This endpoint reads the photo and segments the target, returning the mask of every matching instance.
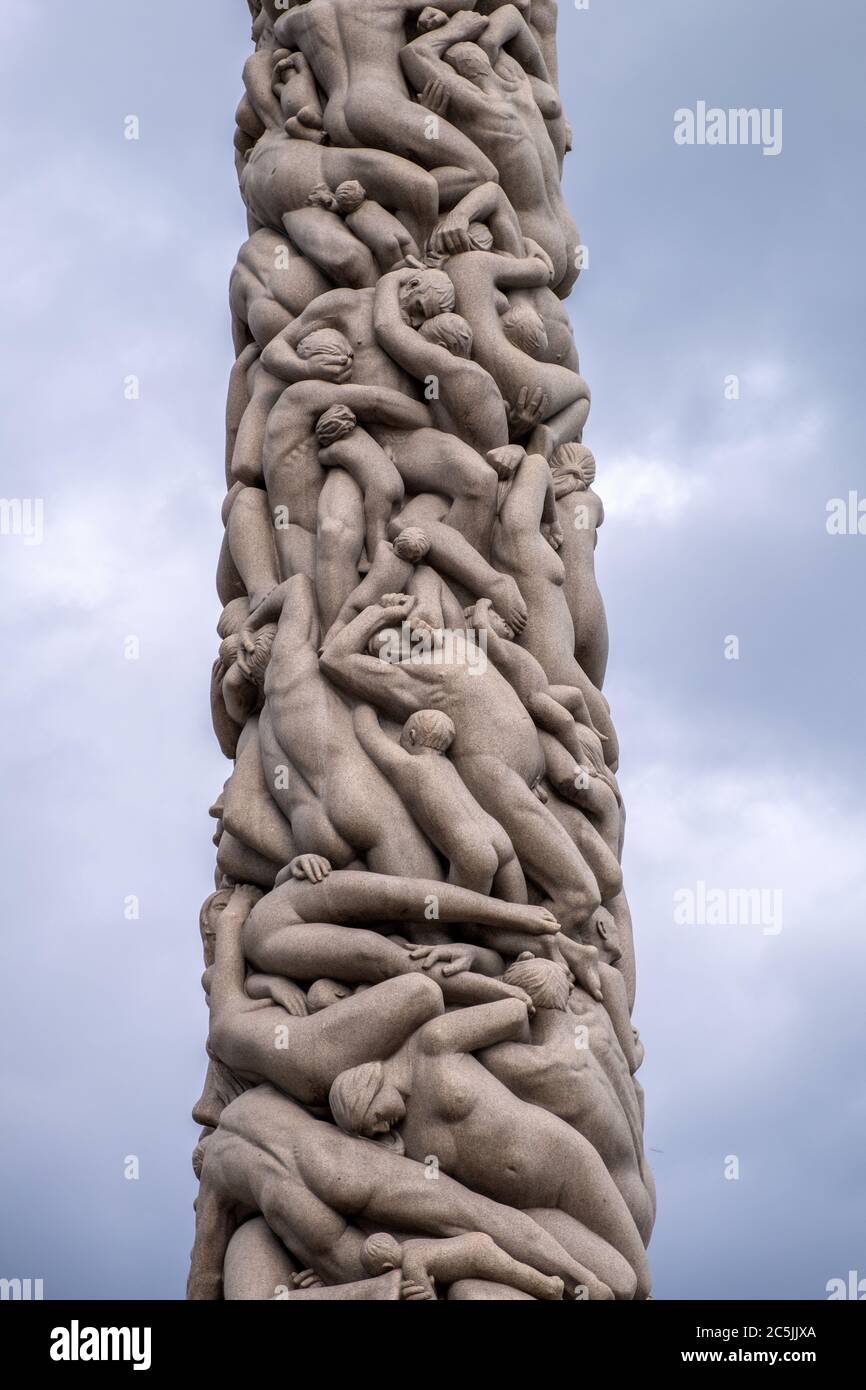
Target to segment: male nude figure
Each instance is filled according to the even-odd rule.
[[[546,909],[521,903],[510,903],[436,881],[350,870],[333,872],[325,860],[327,871],[321,881],[293,873],[255,904],[244,925],[243,954],[259,971],[314,983],[373,984],[424,970],[451,1004],[518,998],[529,1003],[526,992],[501,983],[502,959],[497,948],[542,951],[559,939],[558,924]],[[440,944],[418,944],[399,935],[384,935],[383,926],[411,930],[427,916],[436,927]],[[494,945],[453,942],[444,929],[455,923],[465,924],[470,934]]]
[[[368,705],[359,705],[354,711],[354,727],[360,744],[399,793],[417,822],[449,863],[448,883],[514,902],[527,902],[526,881],[510,840],[500,825],[481,808],[446,755],[454,739],[455,727],[447,716],[435,710],[423,710],[411,716],[402,730],[399,745],[384,733],[374,710]]]
[[[518,640],[540,663],[551,685],[577,687],[582,691],[595,729],[605,737],[604,754],[607,765],[615,771],[618,760],[618,743],[607,702],[574,658],[574,627],[564,591],[565,568],[556,550],[562,544],[551,471],[543,455],[527,455],[519,466],[497,517],[491,554],[494,565],[515,579],[528,606],[529,620]]]
[[[278,620],[264,679],[265,704],[259,724],[263,763],[270,792],[290,822],[298,853],[315,852],[341,867],[365,859],[370,868],[386,873],[404,873],[435,880],[442,872],[436,855],[393,790],[359,746],[354,733],[351,709],[320,672],[317,651],[320,634],[312,583],[299,574],[276,589],[251,616],[244,638],[245,647],[254,646],[258,631]]]
[[[517,213],[524,234],[542,246],[554,262],[553,285],[559,295],[566,298],[577,278],[576,252],[581,238],[561,195],[559,163],[538,100],[552,116],[560,110],[556,89],[530,76],[504,49],[493,48],[493,61],[479,44],[488,25],[487,17],[463,12],[416,38],[403,49],[401,59],[410,85],[429,109],[471,136],[499,173],[499,182]]]
[[[477,183],[496,176],[494,167],[473,139],[440,119],[434,140],[430,138],[429,114],[411,98],[399,61],[406,36],[406,23],[426,9],[424,0],[313,0],[294,7],[275,24],[277,42],[305,53],[327,98],[322,120],[334,145],[379,147],[412,160],[433,172],[442,206],[449,206]],[[439,8],[448,15],[471,8],[476,0],[444,0]]]
[[[414,598],[404,595],[388,595],[388,606],[368,607],[323,649],[320,666],[333,682],[357,698],[368,701],[401,723],[421,709],[436,709],[450,718],[456,730],[450,756],[470,793],[509,836],[526,874],[547,894],[556,915],[566,928],[579,926],[600,902],[596,883],[567,834],[533,792],[544,772],[544,762],[534,723],[514,691],[492,663],[478,663],[475,645],[470,655],[465,632],[448,632],[448,649],[433,650],[430,659],[418,661],[385,643],[379,635],[400,627],[414,609]],[[371,643],[382,655],[369,655]]]
[[[427,427],[430,417],[424,404],[386,386],[342,384],[315,379],[287,387],[269,415],[263,451],[264,477],[276,529],[275,536],[282,574],[286,577],[300,573],[316,578],[316,540],[319,496],[327,476],[319,458],[319,444],[315,432],[316,422],[333,405],[347,406],[360,421],[388,428],[410,430]],[[332,330],[320,330],[301,342],[330,342],[335,355],[346,357],[350,347]]]
[[[640,1108],[632,1079],[605,1006],[580,987],[573,987],[561,967],[547,960],[519,960],[507,972],[508,980],[522,984],[533,1000],[536,1012],[529,1024],[530,1041],[503,1041],[478,1052],[478,1060],[516,1096],[555,1115],[580,1132],[598,1152],[626,1202],[644,1242],[648,1242],[654,1215],[653,1198],[645,1183]]]

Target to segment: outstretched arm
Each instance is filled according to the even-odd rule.
[[[419,1030],[417,1041],[420,1049],[428,1053],[469,1053],[501,1042],[521,1040],[530,1042],[527,1005],[520,999],[506,999],[494,1003],[459,1009],[436,1019]]]
[[[497,258],[494,277],[496,285],[501,289],[536,288],[550,284],[551,274],[549,264],[539,256],[525,256],[518,259]]]

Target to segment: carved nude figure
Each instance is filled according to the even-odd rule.
[[[353,1282],[366,1276],[362,1253],[366,1237],[350,1222],[448,1237],[479,1232],[489,1235],[507,1255],[563,1282],[569,1295],[584,1287],[593,1299],[611,1298],[611,1289],[580,1263],[534,1220],[468,1189],[442,1173],[436,1181],[426,1181],[424,1165],[345,1134],[331,1124],[313,1118],[305,1109],[268,1085],[253,1088],[227,1106],[214,1133],[205,1140],[199,1195],[196,1206],[196,1235],[187,1296],[197,1300],[220,1298],[226,1247],[240,1218],[259,1211],[273,1232],[301,1262],[329,1283]]]
[[[561,541],[551,471],[543,455],[527,455],[516,471],[508,495],[499,510],[491,555],[495,566],[516,579],[528,608],[529,621],[518,639],[542,666],[550,684],[577,687],[582,691],[595,729],[604,736],[604,756],[608,766],[615,770],[618,762],[618,743],[606,701],[574,658],[574,627],[564,591],[565,568],[557,552]]]
[[[467,789],[510,838],[525,871],[548,896],[557,918],[567,927],[578,927],[599,904],[598,889],[583,859],[560,825],[541,803],[534,791],[544,772],[543,757],[534,724],[515,692],[492,663],[478,663],[476,644],[470,645],[464,632],[448,632],[448,650],[443,645],[426,660],[414,660],[391,642],[386,629],[399,628],[415,606],[411,596],[394,595],[392,604],[368,608],[327,645],[321,657],[322,670],[349,694],[368,701],[401,723],[422,709],[435,709],[449,717],[456,731],[450,754]],[[368,649],[372,642],[380,654],[372,656]]]
[[[640,1110],[631,1076],[618,1045],[616,1034],[604,1004],[570,983],[563,969],[549,960],[535,959],[515,962],[505,978],[526,988],[536,1008],[529,1025],[531,1043],[504,1041],[478,1052],[478,1060],[516,1096],[561,1118],[590,1142],[602,1159],[626,1202],[644,1241],[648,1239],[653,1217],[653,1199],[644,1181]]]
[[[599,690],[603,687],[609,648],[607,620],[595,574],[594,557],[598,530],[604,520],[603,504],[591,486],[595,476],[595,461],[591,452],[582,445],[562,444],[553,455],[552,468],[558,517],[563,539],[559,552],[565,567],[564,591],[575,629],[575,657],[588,677]]]
[[[410,973],[383,982],[312,1016],[288,1008],[261,992],[251,995],[246,979],[242,934],[247,918],[259,895],[239,886],[219,917],[215,949],[215,963],[209,978],[210,1028],[209,1040],[212,1052],[243,1080],[251,1084],[267,1081],[306,1105],[323,1106],[333,1080],[346,1067],[389,1055],[424,1023],[443,1011],[442,993],[430,974]]]
[[[625,1202],[596,1151],[583,1136],[546,1111],[517,1099],[471,1054],[504,1041],[528,1041],[527,1007],[519,1000],[456,1010],[422,1026],[388,1061],[366,1064],[336,1078],[330,1094],[330,1110],[343,1130],[373,1138],[396,1130],[405,1152],[412,1159],[435,1153],[441,1170],[488,1196],[518,1209],[549,1208],[561,1210],[575,1222],[575,1241],[584,1231],[588,1238],[574,1253],[621,1297],[639,1296],[645,1287],[646,1262],[643,1244]]]
[[[520,438],[530,430],[529,451],[549,456],[560,443],[580,438],[590,407],[589,389],[583,378],[570,369],[542,360],[547,349],[546,330],[542,316],[531,306],[512,307],[506,294],[509,289],[542,288],[550,280],[550,261],[537,255],[512,258],[485,251],[469,251],[450,257],[444,266],[455,288],[457,311],[472,327],[474,358],[491,374],[508,405],[512,437]],[[526,401],[533,402],[532,410],[523,408]]]
[[[320,673],[318,656],[319,626],[312,583],[301,574],[280,585],[252,615],[245,636],[246,646],[255,649],[258,635],[278,618],[266,665],[264,684],[266,703],[258,726],[265,772],[271,794],[290,822],[298,853],[315,852],[341,867],[365,858],[370,868],[387,873],[409,873],[428,880],[440,874],[437,857],[390,786],[356,741],[350,708]],[[282,771],[289,764],[296,776]]]
[[[437,429],[463,437],[481,456],[508,443],[508,420],[505,406],[495,380],[487,370],[472,359],[473,337],[471,328],[464,319],[447,311],[414,323],[407,309],[407,293],[413,290],[419,274],[410,268],[383,276],[376,289],[374,322],[377,339],[390,355],[409,375],[436,387],[430,399],[431,416]]]
[[[385,734],[372,707],[359,704],[354,713],[354,725],[360,744],[399,793],[417,822],[450,864],[448,882],[513,902],[527,902],[526,882],[510,840],[500,825],[480,807],[446,755],[456,731],[450,718],[437,710],[424,710],[412,715],[403,728],[399,745]]]
[[[435,1285],[446,1287],[463,1279],[488,1279],[520,1290],[537,1299],[557,1300],[562,1298],[563,1286],[561,1279],[543,1275],[528,1265],[521,1264],[502,1251],[489,1236],[476,1232],[444,1239],[412,1239],[400,1243],[387,1233],[378,1233],[368,1237],[362,1250],[362,1261],[371,1275],[383,1275],[396,1268],[402,1272],[402,1298],[408,1301],[430,1301],[436,1298]]]
[[[328,99],[324,111],[324,125],[334,145],[379,147],[403,155],[432,170],[443,206],[448,206],[475,184],[495,176],[495,169],[474,140],[440,119],[433,140],[426,110],[412,100],[399,65],[407,21],[425,10],[424,0],[309,0],[290,9],[275,25],[277,41],[305,52]],[[439,8],[448,15],[471,8],[475,0],[444,0]]]
[[[494,50],[494,62],[479,44],[488,25],[487,17],[463,12],[414,39],[401,51],[404,71],[423,104],[439,117],[468,132],[498,172],[500,184],[517,212],[523,232],[544,248],[553,263],[553,285],[564,298],[577,279],[576,252],[581,240],[560,191],[558,162],[539,103],[539,97],[551,115],[559,110],[558,96],[551,86],[544,95],[541,81],[531,78],[504,49]],[[446,6],[435,6],[444,13]]]

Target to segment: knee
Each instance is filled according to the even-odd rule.
[[[343,553],[350,547],[354,541],[360,539],[360,530],[348,523],[345,519],[335,516],[318,517],[317,526],[317,537],[319,546],[323,555],[331,556]]]
[[[444,1012],[444,1002],[440,986],[429,976],[419,972],[403,977],[400,986],[405,992],[407,1006],[418,1017],[428,1019]]]
[[[586,865],[579,877],[569,882],[559,897],[560,902],[566,907],[574,925],[581,925],[601,907],[601,895],[597,882]]]

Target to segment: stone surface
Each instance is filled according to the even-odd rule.
[[[216,887],[200,915],[210,1027],[194,1164],[200,1180],[189,1294],[192,1299],[387,1300],[646,1299],[655,1192],[643,1151],[642,1047],[631,1021],[635,984],[632,926],[620,868],[624,829],[616,736],[603,686],[609,639],[593,558],[603,514],[592,453],[581,443],[590,401],[563,301],[579,276],[579,235],[559,189],[570,133],[557,96],[554,0],[445,0],[435,8],[410,0],[250,0],[255,51],[245,64],[234,149],[249,231],[229,283],[235,356],[227,403],[225,535],[216,584],[223,607],[210,693],[215,734],[233,769],[215,803]]]

